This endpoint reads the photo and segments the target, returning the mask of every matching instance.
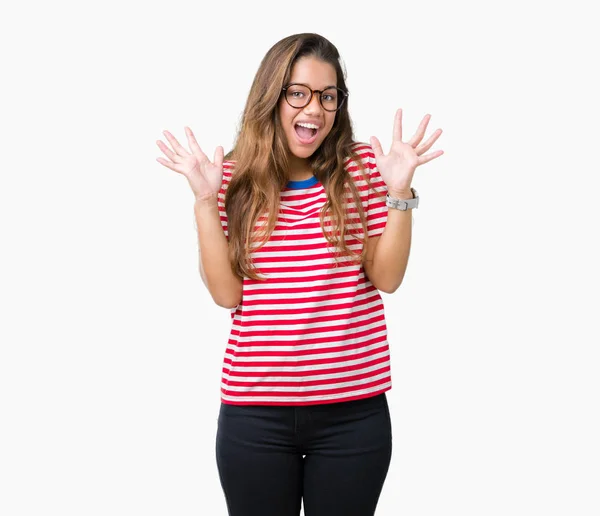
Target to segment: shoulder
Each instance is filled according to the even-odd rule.
[[[228,186],[231,180],[232,176],[234,172],[236,162],[232,160],[223,160],[223,170],[222,189],[227,189]]]
[[[372,147],[369,143],[359,142],[353,142],[350,147],[351,153],[346,159],[345,163],[345,167],[348,173],[356,180],[360,180],[365,178],[365,176],[372,178],[379,175],[377,169],[375,156]]]
[[[224,160],[223,165],[223,175],[220,189],[217,196],[218,200],[217,201],[220,208],[224,211],[226,193],[229,185],[231,181],[232,176],[234,172],[235,165],[235,161],[231,160]]]
[[[223,160],[224,177],[226,176],[230,179],[233,172],[234,171],[236,162],[233,160]]]
[[[350,154],[347,158],[345,165],[347,168],[356,167],[359,163],[368,169],[371,169],[375,163],[375,156],[372,147],[369,143],[359,142],[353,142],[350,147]]]
[[[353,152],[362,160],[364,161],[368,159],[374,159],[374,155],[372,147],[369,143],[361,142],[353,142],[350,147]]]

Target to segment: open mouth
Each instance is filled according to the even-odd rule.
[[[317,137],[318,129],[307,128],[296,124],[294,127],[296,135],[301,144],[305,144],[305,145],[314,143]]]

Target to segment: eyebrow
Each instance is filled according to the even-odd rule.
[[[288,84],[290,85],[295,85],[293,84],[299,85],[303,85],[309,87],[310,87],[308,84],[300,82],[293,82],[293,81]],[[337,88],[337,85],[328,85],[321,89],[324,90],[331,88]]]

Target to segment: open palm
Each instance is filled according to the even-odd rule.
[[[184,175],[187,179],[196,199],[205,199],[217,194],[222,185],[224,152],[220,145],[215,151],[214,163],[210,161],[197,142],[190,127],[185,127],[187,137],[191,152],[187,151],[169,131],[162,131],[174,150],[172,150],[159,139],[157,145],[170,161],[163,158],[157,158],[158,162],[170,169]]]
[[[413,137],[407,142],[402,142],[402,109],[398,109],[395,117],[392,142],[389,154],[384,154],[379,140],[374,136],[370,139],[379,172],[389,191],[397,191],[402,192],[410,190],[412,180],[417,167],[442,155],[444,151],[440,150],[425,154],[432,146],[442,133],[442,129],[437,129],[426,142],[421,143],[431,116],[426,114]]]

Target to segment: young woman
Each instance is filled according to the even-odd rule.
[[[391,150],[385,155],[376,137],[367,144],[354,141],[348,106],[348,91],[336,46],[317,34],[297,34],[279,41],[266,53],[252,84],[237,141],[225,160],[222,147],[217,148],[212,163],[200,148],[190,128],[186,128],[189,152],[168,131],[164,133],[172,148],[160,141],[156,142],[166,157],[157,161],[186,177],[194,193],[202,278],[216,304],[231,310],[232,325],[224,359],[216,448],[217,467],[230,516],[299,516],[302,502],[306,516],[373,516],[391,459],[392,445],[390,415],[385,393],[391,388],[389,347],[381,291],[392,294],[401,284],[407,265],[411,241],[412,209],[417,207],[418,194],[411,186],[415,168],[441,155],[443,151],[427,152],[442,133],[440,129],[422,143],[429,119],[426,115],[411,140],[402,141],[402,111],[396,113]]]

